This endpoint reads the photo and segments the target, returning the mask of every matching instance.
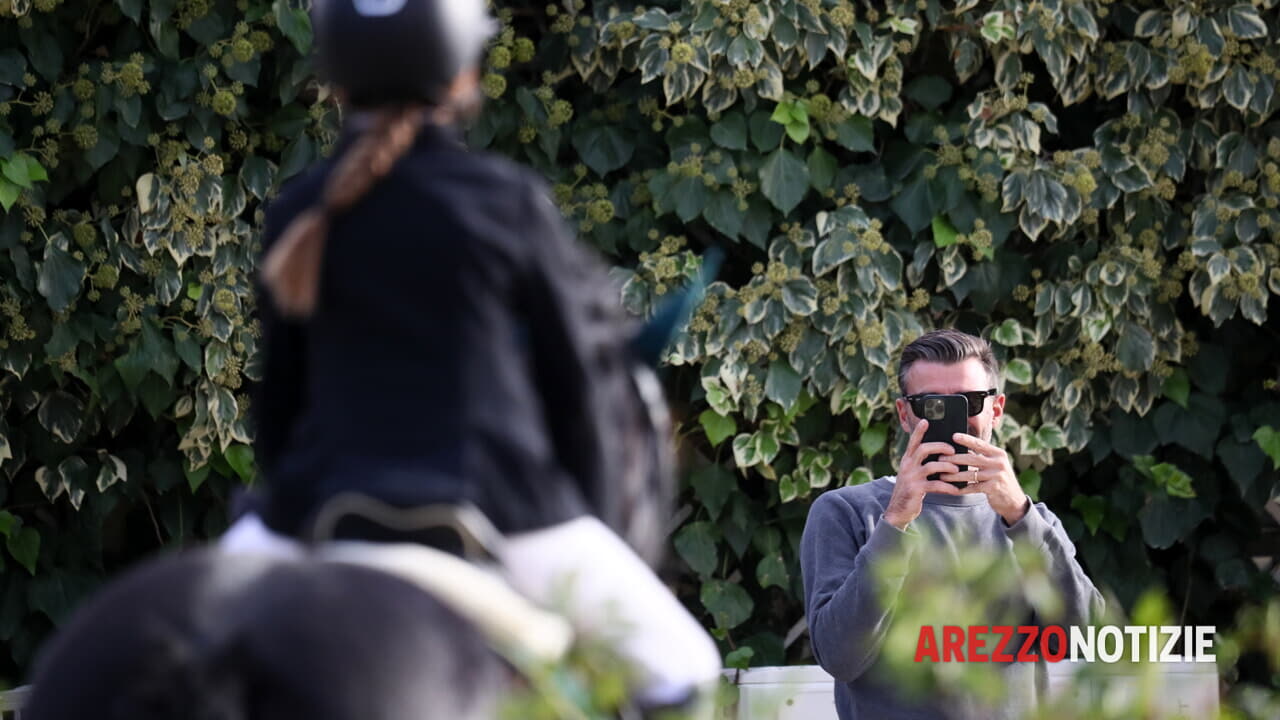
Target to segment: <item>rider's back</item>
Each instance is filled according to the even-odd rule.
[[[474,502],[505,532],[552,525],[586,512],[600,468],[598,430],[604,369],[617,376],[624,349],[620,329],[608,309],[602,272],[565,232],[541,182],[524,169],[494,155],[466,152],[448,130],[428,125],[375,189],[332,221],[325,246],[318,301],[311,316],[302,322],[284,320],[272,312],[270,297],[260,297],[266,346],[263,384],[255,401],[259,449],[269,486],[266,520],[276,529],[294,534],[323,501],[344,490],[355,490],[404,507],[462,500]],[[288,186],[269,209],[263,241],[268,251],[294,216],[316,204],[334,163],[324,163]]]

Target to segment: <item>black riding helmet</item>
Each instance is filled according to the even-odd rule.
[[[437,103],[458,73],[478,63],[484,44],[496,29],[483,0],[315,0],[312,12],[317,48],[317,71],[322,78],[345,91],[350,104],[360,108],[407,102]]]

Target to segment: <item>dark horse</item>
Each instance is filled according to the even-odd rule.
[[[174,554],[146,563],[111,584],[78,612],[43,651],[33,674],[33,689],[22,717],[31,720],[84,718],[220,720],[302,718],[313,720],[405,720],[494,717],[498,697],[510,674],[506,664],[474,626],[417,584],[382,570],[308,555],[292,559],[227,555],[211,548]]]

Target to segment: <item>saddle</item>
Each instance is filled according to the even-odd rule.
[[[470,505],[435,505],[409,509],[395,508],[363,495],[337,495],[316,518],[314,536],[323,537],[342,515],[355,514],[376,520],[392,529],[417,529],[427,526],[444,526],[453,529],[461,540],[462,555],[415,542],[389,542],[340,539],[308,544],[273,532],[253,512],[241,516],[216,544],[220,553],[231,556],[253,556],[292,560],[308,559],[366,567],[393,575],[425,591],[472,624],[494,650],[517,667],[558,662],[564,658],[573,642],[573,632],[567,620],[532,604],[502,579],[495,558],[500,556],[502,537],[479,510]]]

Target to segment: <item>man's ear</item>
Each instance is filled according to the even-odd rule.
[[[895,399],[895,405],[902,430],[909,435],[913,431],[914,426],[910,412],[909,403],[901,398]]]
[[[1006,396],[1002,393],[993,397],[992,404],[993,429],[999,425],[1004,413],[1004,409],[1006,400]]]

